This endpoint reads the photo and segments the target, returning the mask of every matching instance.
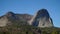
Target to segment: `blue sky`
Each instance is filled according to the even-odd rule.
[[[54,26],[59,27],[60,27],[60,0],[0,0],[0,16],[4,15],[5,14],[9,11],[11,11],[15,13],[24,14],[25,13],[34,15],[37,11],[43,8],[47,9],[50,15],[50,16],[53,20]]]

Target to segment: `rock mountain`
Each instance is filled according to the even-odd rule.
[[[4,15],[0,17],[0,27],[3,27],[9,25],[17,24],[22,25],[26,25],[26,24],[34,26],[43,27],[53,27],[53,22],[47,10],[46,9],[42,9],[38,11],[34,16],[27,14],[16,14],[12,12],[9,12]],[[21,22],[22,20],[22,24]],[[17,23],[14,23],[15,22]]]
[[[53,22],[47,10],[46,9],[42,9],[38,11],[31,20],[30,23],[30,25],[41,27],[53,27]]]
[[[0,27],[3,27],[9,25],[18,24],[16,25],[20,24],[19,25],[25,24],[24,25],[27,24],[28,21],[31,20],[32,16],[33,15],[25,14],[16,14],[12,12],[9,12],[4,15],[0,17]],[[24,23],[20,23],[20,22],[24,22]],[[16,22],[16,23],[15,24],[15,22]],[[25,23],[25,22],[26,22],[26,23]]]

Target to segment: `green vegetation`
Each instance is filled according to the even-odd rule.
[[[30,25],[26,26],[28,25],[24,26],[16,27],[8,27],[0,28],[0,34],[41,34],[39,33],[44,34],[60,34],[60,29],[58,28],[40,28],[32,26],[28,26]]]
[[[0,34],[60,34],[60,28],[53,27],[49,28],[41,28],[28,25],[26,21],[20,20],[22,21],[16,20],[10,20],[12,21],[12,25],[8,25],[5,27],[0,27]]]

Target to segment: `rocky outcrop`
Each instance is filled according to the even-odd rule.
[[[2,27],[6,26],[6,25],[8,21],[7,17],[5,16],[1,16],[0,19],[0,27]]]
[[[31,25],[41,27],[53,27],[53,23],[51,18],[47,10],[46,9],[43,9],[39,10],[29,23]]]
[[[15,16],[13,12],[9,12],[4,15],[0,17],[0,27],[5,27],[3,26],[11,25],[13,23],[10,21],[15,20]]]
[[[4,15],[0,17],[0,27],[3,27],[9,25],[13,25],[14,23],[14,25],[16,24],[19,25],[17,24],[22,25],[27,24],[27,22],[33,17],[31,15],[27,14],[16,14],[12,12],[9,12]],[[22,23],[21,24],[21,22],[22,22]],[[24,23],[23,24],[23,22],[24,22]],[[25,22],[26,22],[26,23],[25,24]]]

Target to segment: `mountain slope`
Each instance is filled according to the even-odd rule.
[[[34,16],[27,14],[14,14],[13,12],[9,12],[5,15],[0,17],[0,23],[1,25],[0,26],[3,27],[7,25],[11,25],[16,23],[14,23],[12,22],[18,22],[15,24],[18,24],[16,25],[21,24],[22,25],[23,24],[27,24],[28,23],[23,23],[22,24],[20,22],[23,21],[23,22],[27,22]]]

